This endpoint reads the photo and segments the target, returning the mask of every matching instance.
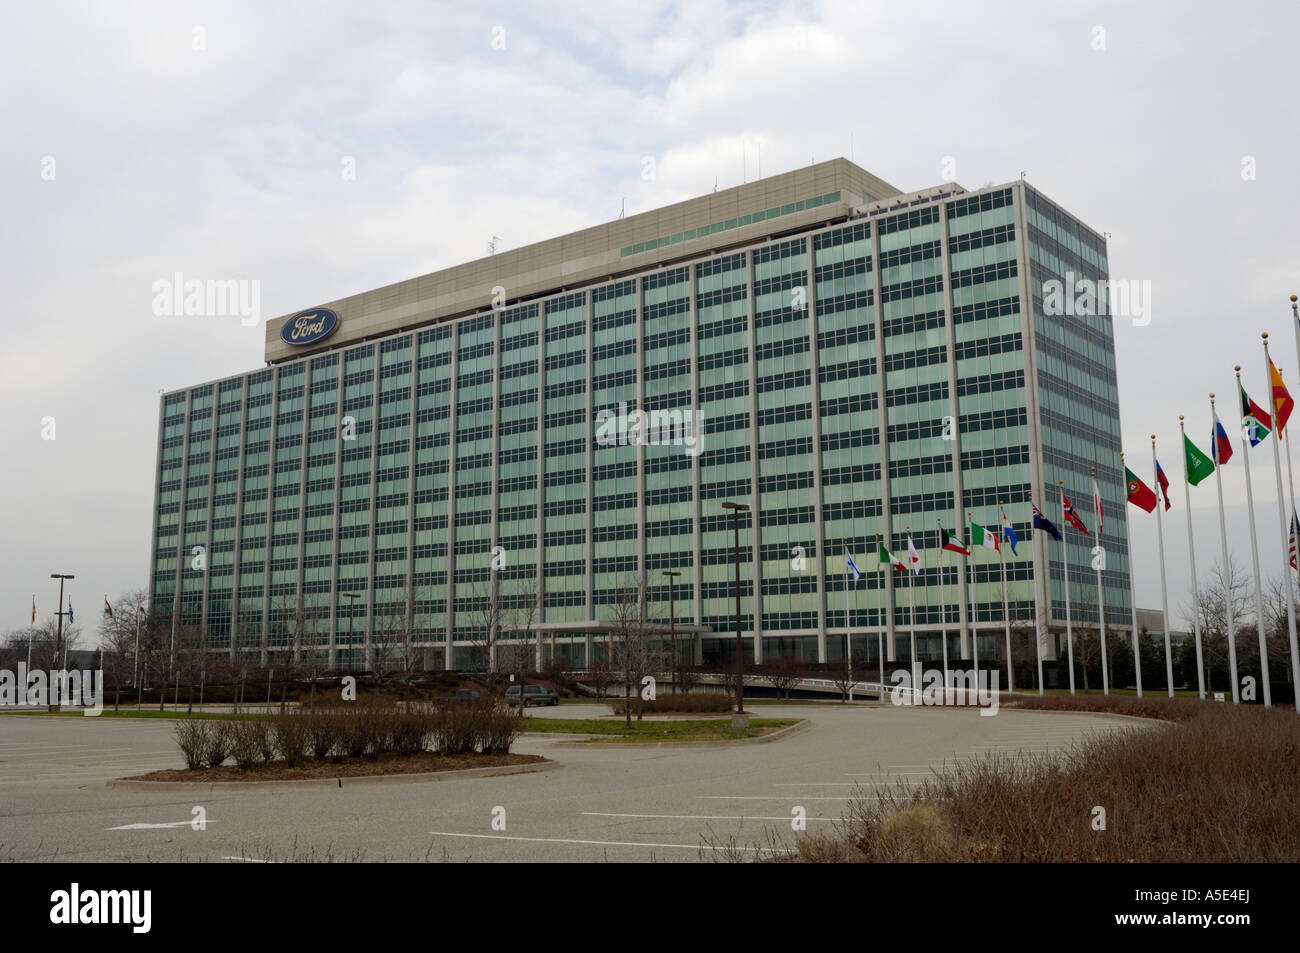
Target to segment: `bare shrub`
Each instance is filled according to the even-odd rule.
[[[492,706],[481,713],[479,729],[479,743],[484,754],[504,754],[509,752],[521,729],[522,715],[508,706]]]
[[[230,723],[229,751],[237,766],[242,770],[246,770],[256,765],[262,754],[261,737],[265,730],[265,722],[261,719],[249,719]]]
[[[735,705],[735,696],[714,692],[670,695],[659,695],[655,699],[640,701],[644,713],[664,713],[671,712],[694,713],[711,713],[731,711]],[[611,703],[615,714],[624,714],[623,699]]]
[[[233,722],[221,720],[209,722],[210,727],[206,738],[207,742],[203,755],[203,761],[208,767],[215,768],[220,767],[225,761],[230,753],[233,734]]]
[[[208,744],[208,736],[213,723],[205,720],[187,718],[176,722],[173,729],[176,741],[181,751],[189,770],[197,770],[204,766]]]
[[[277,716],[272,723],[272,730],[275,741],[275,746],[286,766],[295,768],[305,757],[308,740],[308,716],[292,712],[287,712]]]
[[[333,758],[336,762],[341,757],[336,751],[342,740],[343,735],[342,714],[334,708],[318,708],[308,716],[308,750],[311,756],[319,761]]]

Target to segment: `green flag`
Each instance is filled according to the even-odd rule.
[[[1202,480],[1213,472],[1215,467],[1210,458],[1197,448],[1190,439],[1184,433],[1185,457],[1185,463],[1188,482],[1194,486],[1199,484]]]

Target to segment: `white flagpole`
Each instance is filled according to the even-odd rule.
[[[1103,695],[1109,695],[1108,657],[1105,638],[1104,593],[1102,582],[1102,561],[1097,561],[1096,565],[1099,618],[1099,645],[1101,658],[1103,685]],[[1092,472],[1095,516],[1097,517],[1097,546],[1101,549],[1102,524],[1103,520],[1099,490],[1096,479],[1096,466],[1090,468]]]
[[[1190,483],[1188,479],[1186,464],[1186,446],[1185,427],[1183,415],[1179,415],[1180,433],[1183,437],[1184,461],[1185,510],[1188,529],[1188,547],[1194,599],[1193,617],[1197,668],[1198,694],[1200,699],[1205,700],[1205,686],[1200,615],[1199,590],[1195,562],[1190,501]]]
[[[971,635],[972,657],[976,678],[976,684],[979,684],[978,632],[976,611],[975,582],[973,563],[973,558],[968,558],[967,561],[969,586],[971,594],[970,602],[971,614]]]
[[[1291,647],[1293,678],[1293,687],[1295,688],[1297,712],[1300,712],[1300,657],[1295,640],[1291,640]],[[1296,508],[1289,439],[1290,430],[1285,432],[1287,471],[1291,505],[1294,519]],[[1284,567],[1283,571],[1287,582],[1288,591],[1293,593],[1289,552],[1284,559]],[[1291,524],[1287,523],[1288,547]],[[1300,547],[1300,540],[1297,540],[1297,546]],[[1277,370],[1281,377],[1281,368]]]
[[[999,541],[998,549],[1000,562],[1004,616],[1005,643],[1006,651],[1008,676],[1007,685],[1008,692],[1014,692],[1011,637],[1007,588],[1005,558],[1002,545],[1006,541],[1002,517],[1003,501],[999,501],[999,513],[998,530],[1002,537]]]
[[[1164,633],[1166,664],[1167,690],[1168,697],[1174,697],[1172,658],[1170,630],[1170,622],[1167,592],[1165,561],[1165,549],[1163,539],[1163,509],[1158,471],[1158,461],[1155,442],[1156,435],[1152,434],[1153,481],[1157,496],[1156,509],[1162,601],[1162,610],[1164,621]]]
[[[946,699],[946,692],[949,681],[949,660],[947,640],[946,611],[946,558],[942,547],[943,531],[941,519],[936,519],[941,531],[940,535],[941,547],[939,559],[940,563],[940,603],[941,611],[943,683]]]
[[[850,573],[846,557],[844,594],[846,635],[845,640],[846,686],[846,693],[848,701],[852,701],[852,676],[851,653],[851,622],[849,606],[849,579]],[[846,538],[844,542],[846,555],[848,554],[848,541]]]
[[[1285,515],[1285,498],[1283,494],[1279,446],[1281,439],[1277,418],[1277,402],[1272,396],[1271,374],[1268,382],[1270,401],[1270,413],[1273,424],[1275,474],[1279,516],[1284,579],[1286,583],[1288,634],[1293,656],[1293,671],[1298,671],[1296,650],[1297,630],[1295,609],[1290,582],[1290,571],[1288,547],[1288,522]],[[1268,667],[1264,634],[1261,628],[1260,638],[1263,670],[1265,674],[1266,705],[1268,703]],[[1262,336],[1267,365],[1271,371],[1272,363],[1268,356],[1268,335],[1265,331]],[[1296,712],[1300,712],[1300,683],[1294,683]]]
[[[1033,587],[1035,595],[1035,626],[1034,624],[1037,670],[1037,689],[1040,696],[1044,694],[1043,668],[1042,652],[1044,631],[1042,609],[1038,596],[1038,591],[1035,580]],[[1035,546],[1037,543],[1036,531],[1033,527],[1031,520],[1031,536]],[[1049,551],[1045,549],[1045,560],[1050,566],[1050,556],[1046,555]],[[1049,573],[1049,612],[1050,616],[1050,571]],[[1031,508],[1034,504],[1031,495]]]
[[[1239,703],[1239,686],[1235,644],[1235,623],[1229,573],[1229,560],[1227,544],[1221,478],[1221,465],[1217,458],[1217,426],[1212,432],[1212,459],[1214,463],[1218,496],[1224,581],[1224,590],[1232,697],[1234,705]],[[1215,409],[1215,395],[1211,392],[1210,399],[1212,411],[1212,420],[1217,420]]]
[[[1074,661],[1072,637],[1071,608],[1068,551],[1068,529],[1069,521],[1065,519],[1063,480],[1058,480],[1058,484],[1061,490],[1062,538],[1063,545],[1062,552],[1065,587],[1065,604],[1068,664],[1070,694],[1075,695]]]
[[[881,599],[884,587],[883,582],[876,587],[876,605],[878,629],[878,653],[879,685],[878,700],[883,702],[884,682],[884,638],[885,634],[884,617],[881,608]],[[879,573],[879,561],[877,557],[877,572]]]
[[[920,565],[914,562],[911,551],[914,548],[910,534],[910,524],[906,527],[909,543],[908,559],[910,610],[910,666],[914,691],[918,688],[920,683],[918,664],[915,615],[916,609],[914,587],[914,580]]]
[[[1247,501],[1257,614],[1257,625],[1261,656],[1261,680],[1264,708],[1271,708],[1271,692],[1267,656],[1265,615],[1253,503],[1253,495],[1249,456],[1250,445],[1243,425],[1241,429],[1241,445],[1245,468]],[[1241,393],[1240,364],[1234,367],[1239,390]],[[1279,478],[1279,504],[1282,504]],[[1271,379],[1266,378],[1271,394]],[[1276,429],[1274,429],[1275,446],[1276,448]],[[1267,345],[1265,341],[1265,350],[1267,359]]]
[[[1141,662],[1136,606],[1133,548],[1131,542],[1131,522],[1129,518],[1129,511],[1125,510],[1126,517],[1125,521],[1130,581],[1131,629],[1137,697],[1143,697]],[[1123,466],[1124,451],[1120,451],[1121,462]],[[1168,624],[1167,619],[1164,625],[1167,634]],[[1157,493],[1157,509],[1159,506],[1159,497]],[[1163,558],[1163,546],[1161,542],[1161,552]],[[1156,479],[1155,484],[1158,489],[1159,483]],[[1166,644],[1168,644],[1168,637],[1166,633]],[[1167,617],[1167,605],[1165,611]]]

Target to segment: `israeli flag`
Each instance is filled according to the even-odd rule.
[[[855,583],[860,579],[861,573],[856,565],[850,552],[846,546],[845,550],[846,570],[852,574],[854,579]]]

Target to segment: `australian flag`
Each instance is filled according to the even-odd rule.
[[[1058,541],[1062,539],[1060,532],[1054,524],[1044,516],[1040,510],[1036,505],[1032,505],[1033,524],[1033,528],[1046,531],[1052,538]]]

